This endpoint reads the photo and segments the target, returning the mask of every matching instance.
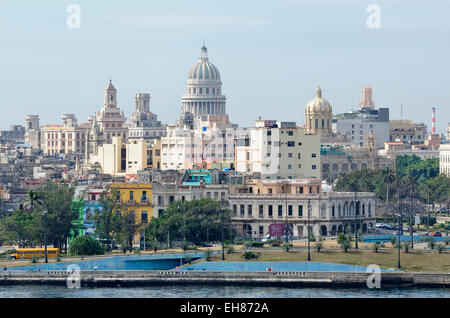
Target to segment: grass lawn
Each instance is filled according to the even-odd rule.
[[[353,265],[362,266],[366,266],[372,264],[376,264],[385,269],[391,268],[396,269],[397,263],[397,251],[384,249],[377,253],[373,251],[354,250],[350,250],[346,253],[342,251],[322,251],[318,254],[315,250],[311,249],[311,261],[316,262],[324,262]],[[407,253],[401,252],[401,270],[412,272],[450,272],[450,254],[446,253],[415,251]],[[300,262],[307,260],[307,251],[293,251],[289,252],[279,251],[261,251],[259,258],[255,261],[295,261]],[[225,254],[226,261],[245,261],[242,251],[229,254]],[[220,261],[222,255],[214,255],[211,260],[214,261]]]

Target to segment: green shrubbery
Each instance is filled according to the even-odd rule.
[[[316,243],[315,246],[316,249],[319,254],[320,251],[323,247],[323,243],[320,241]]]
[[[253,247],[262,248],[264,246],[264,242],[256,241],[247,241],[249,242],[244,242],[244,247],[246,248]]]
[[[254,253],[250,251],[245,251],[247,252],[244,252],[242,256],[247,260],[252,259],[258,259],[259,255],[259,253]]]
[[[275,240],[271,240],[269,244],[273,247],[278,247],[282,245],[283,243],[284,242],[280,239],[273,239]]]
[[[86,235],[82,236],[79,236],[74,239],[70,245],[69,252],[70,255],[98,255],[106,253],[103,247],[98,241],[90,236]]]
[[[337,243],[341,245],[342,248],[346,253],[350,247],[351,239],[351,237],[350,236],[343,233],[339,233],[337,240]]]
[[[212,253],[210,249],[207,249],[204,253],[204,258],[208,261],[210,261],[212,256]]]
[[[376,241],[373,246],[373,249],[377,254],[381,246],[381,242],[380,241]]]
[[[234,252],[234,248],[233,245],[229,244],[228,243],[225,247],[228,255],[229,254],[230,254]]]

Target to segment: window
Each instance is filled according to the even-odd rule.
[[[243,216],[244,216],[245,212],[245,205],[240,205],[240,215]]]
[[[269,129],[267,132],[268,137],[269,136],[271,136],[271,131]]]
[[[264,213],[264,206],[263,205],[259,205],[259,217],[262,218]]]
[[[278,205],[278,217],[282,217],[283,211],[282,205]]]
[[[302,218],[303,216],[303,205],[298,205],[298,217]]]
[[[288,147],[294,147],[295,145],[295,141],[288,141],[287,144]]]
[[[129,195],[130,193],[130,199],[128,200],[134,200],[134,192],[132,191],[130,191]]]
[[[233,215],[236,216],[237,214],[237,205],[233,205]]]
[[[270,205],[268,207],[268,214],[269,218],[272,218],[273,216],[273,207],[274,206]]]
[[[293,207],[294,206],[290,205],[288,207],[288,216],[290,216],[291,218],[293,211]]]
[[[260,236],[264,235],[264,226],[259,226],[259,234]]]
[[[316,170],[316,165],[312,165],[312,170]]]
[[[321,205],[321,209],[320,212],[322,220],[324,218],[326,218],[326,205],[324,204]]]
[[[248,205],[248,215],[251,216],[252,214],[252,205]]]
[[[141,216],[141,223],[143,224],[147,224],[148,222],[148,215],[146,211],[142,211]]]
[[[293,136],[293,131],[287,131],[287,133],[289,136]]]
[[[312,155],[312,158],[316,158],[316,153],[312,153],[311,157]]]
[[[116,200],[118,200],[119,202],[120,198],[120,191],[117,191],[116,194]]]

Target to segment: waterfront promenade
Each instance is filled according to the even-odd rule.
[[[100,287],[109,286],[114,287],[160,285],[234,285],[299,287],[303,286],[338,287],[367,287],[367,281],[373,273],[359,272],[312,272],[290,271],[263,272],[225,271],[198,271],[180,270],[124,271],[80,271],[80,282],[82,287]],[[404,286],[450,288],[450,273],[416,273],[394,272],[380,272],[381,287]],[[35,285],[66,285],[68,280],[74,279],[73,273],[65,271],[6,271],[0,273],[0,285],[30,284]]]

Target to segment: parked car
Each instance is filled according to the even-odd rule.
[[[378,228],[383,228],[384,224],[380,223],[376,223],[375,227]]]
[[[267,242],[271,240],[271,238],[270,234],[266,234],[261,240],[261,242]]]
[[[430,236],[441,237],[442,237],[442,233],[437,231],[436,232],[432,232],[431,231]]]

